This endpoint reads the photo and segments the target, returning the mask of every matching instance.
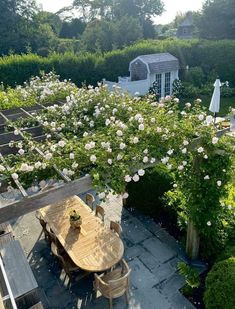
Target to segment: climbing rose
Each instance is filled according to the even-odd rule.
[[[217,143],[219,139],[217,137],[213,137],[212,140],[212,144],[216,144]]]
[[[135,174],[132,179],[133,179],[134,182],[138,182],[139,180],[140,179],[138,174]]]

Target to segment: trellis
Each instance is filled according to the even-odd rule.
[[[86,176],[73,181],[66,175],[55,165],[53,167],[58,176],[64,181],[64,184],[58,187],[47,188],[30,197],[18,179],[11,178],[21,193],[21,199],[13,203],[0,208],[0,223],[6,222],[6,221],[17,218],[30,212],[52,203],[55,203],[72,195],[85,192],[91,189],[92,185],[90,176]],[[20,118],[30,117],[35,119],[35,114],[45,108],[45,106],[41,104],[36,104],[35,106],[31,107],[13,109],[0,112],[0,158],[5,168],[10,172],[10,167],[8,166],[4,157],[10,154],[16,154],[16,148],[8,146],[11,141],[16,141],[20,142],[25,140],[25,133],[30,133],[34,141],[42,141],[46,139],[46,135],[43,132],[43,126],[41,125],[21,130],[19,130],[19,135],[16,135],[12,132],[8,132],[4,133],[4,129],[9,120],[12,123]],[[35,150],[40,156],[44,156],[44,154],[40,149],[36,147]]]
[[[17,218],[28,213],[36,210],[49,204],[55,203],[72,195],[83,193],[91,189],[92,189],[92,181],[89,175],[73,181],[66,175],[55,165],[52,165],[55,171],[64,182],[63,184],[58,187],[49,187],[31,196],[28,195],[25,189],[19,181],[20,180],[12,178],[14,182],[21,194],[21,199],[11,204],[0,208],[0,223]],[[10,171],[10,167],[8,166],[4,157],[10,154],[16,154],[16,148],[9,147],[9,142],[13,141],[25,141],[25,133],[30,133],[33,140],[42,142],[42,141],[46,140],[46,136],[43,132],[44,124],[39,122],[39,125],[25,129],[19,130],[19,134],[15,135],[11,132],[4,133],[4,128],[9,121],[13,124],[13,128],[16,129],[14,126],[14,121],[20,118],[26,118],[30,117],[36,121],[35,114],[45,108],[45,106],[41,104],[36,104],[35,106],[31,107],[13,109],[0,112],[0,159],[7,170]],[[192,224],[189,224],[189,230],[187,242],[187,247],[190,252],[192,257],[196,257],[198,250],[199,240],[196,232]],[[200,138],[195,138],[190,146],[193,150],[200,142]],[[51,132],[54,136],[64,140],[66,140],[62,133]],[[226,133],[229,129],[230,128],[218,131],[216,135],[219,137]],[[44,153],[37,147],[33,150],[43,157]],[[143,168],[145,169],[150,166],[146,164]],[[157,161],[155,164],[151,164],[151,166],[158,164]],[[61,101],[59,104],[63,104]]]

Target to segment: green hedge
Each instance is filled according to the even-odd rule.
[[[206,281],[206,288],[204,296],[205,309],[235,309],[235,258],[230,258],[223,261],[216,263],[208,274]]]
[[[161,41],[157,40],[144,41],[121,50],[117,50],[103,54],[78,53],[52,54],[46,58],[31,54],[25,55],[13,55],[0,58],[0,79],[4,84],[13,86],[17,84],[21,84],[32,76],[38,75],[40,70],[47,72],[53,70],[63,78],[71,78],[73,82],[79,85],[85,81],[94,84],[104,78],[111,80],[116,80],[118,76],[129,74],[128,69],[129,62],[138,55],[145,54],[163,52],[169,52],[179,58],[180,62],[181,68],[185,68],[186,64],[190,67],[201,67],[206,77],[209,78],[210,74],[218,74],[223,81],[228,80],[232,86],[235,86],[235,76],[234,72],[235,62],[235,40],[212,41],[196,40],[185,40],[170,39]],[[185,70],[182,70],[181,74],[183,78]]]

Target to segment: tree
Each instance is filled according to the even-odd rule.
[[[198,22],[198,27],[200,31],[200,37],[210,39],[235,39],[235,9],[234,0],[207,0],[203,6],[201,17]]]
[[[81,19],[76,18],[69,21],[63,21],[62,27],[60,33],[60,37],[65,38],[77,38],[81,36],[85,29],[86,25],[86,23]]]
[[[132,17],[124,16],[118,21],[94,20],[88,24],[82,36],[82,43],[85,49],[92,52],[99,51],[103,52],[110,51],[114,48],[121,48],[127,45],[129,45],[142,38],[143,38],[143,31],[138,19]]]
[[[17,52],[22,52],[29,43],[32,37],[32,31],[33,19],[37,11],[37,7],[34,0],[1,0],[0,3],[0,54],[8,54],[9,50],[13,50]]]
[[[98,18],[105,19],[114,19],[116,20],[126,15],[135,17],[136,18],[148,19],[155,16],[159,15],[163,12],[164,8],[164,3],[160,0],[111,0],[113,1],[107,0],[74,0],[73,6],[83,12],[83,17],[90,19]]]

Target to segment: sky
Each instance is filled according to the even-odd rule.
[[[203,1],[205,0],[162,0],[165,4],[165,9],[166,11],[161,15],[163,16],[158,17],[155,19],[155,23],[160,24],[166,24],[172,21],[177,13],[178,12],[185,12],[190,10],[193,11],[201,9]],[[73,1],[74,0],[37,0],[38,4],[42,4],[44,10],[52,12],[55,12],[62,8],[62,7],[71,5]]]

